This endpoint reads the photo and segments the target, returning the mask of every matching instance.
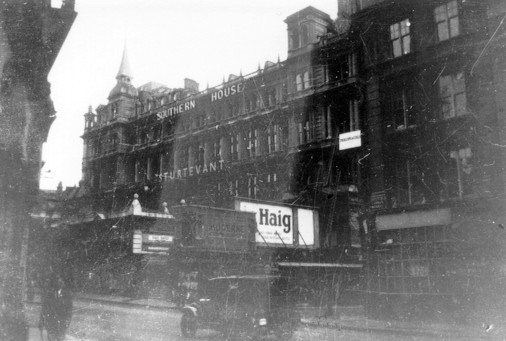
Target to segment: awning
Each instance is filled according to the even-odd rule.
[[[313,267],[334,268],[361,268],[364,266],[361,264],[353,264],[331,263],[318,263],[296,262],[280,262],[276,264],[281,267]]]

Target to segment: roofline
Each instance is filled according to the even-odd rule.
[[[297,20],[302,13],[307,12],[311,12],[319,15],[331,21],[333,21],[332,20],[329,14],[318,9],[312,6],[309,6],[296,12],[288,16],[284,21],[286,23],[291,22],[289,21]]]

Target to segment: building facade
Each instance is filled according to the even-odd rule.
[[[504,5],[497,1],[447,1],[426,2],[406,1],[340,1],[343,20],[349,28],[352,41],[362,42],[360,77],[366,84],[364,109],[367,113],[367,160],[366,195],[369,211],[368,224],[375,232],[370,244],[364,289],[370,304],[382,315],[408,316],[422,310],[442,319],[457,312],[458,318],[497,311],[504,315],[501,304],[503,256],[499,256],[504,246],[504,165],[503,60],[499,47],[505,44],[501,19],[505,12]]]
[[[306,278],[327,278],[336,274],[322,271],[322,265],[339,268],[365,260],[363,272],[346,272],[349,288],[362,295],[363,303],[381,313],[408,316],[424,304],[428,311],[468,311],[475,306],[485,307],[500,300],[504,237],[504,62],[501,56],[505,45],[503,24],[504,6],[500,1],[451,0],[426,3],[412,0],[385,1],[339,0],[339,15],[336,21],[311,6],[287,17],[288,55],[285,61],[269,62],[249,75],[230,75],[221,85],[201,91],[193,80],[185,80],[184,88],[171,89],[152,82],[135,89],[125,54],[108,103],[85,115],[83,182],[90,210],[106,214],[123,210],[135,192],[145,207],[156,211],[164,201],[170,206],[181,202],[233,209],[233,200],[238,197],[288,204],[306,205],[319,210],[318,250],[302,250],[278,243],[270,259],[275,263],[288,260],[313,264],[316,271]],[[335,283],[323,280],[323,287]]]
[[[80,195],[83,215],[97,213],[107,218],[128,208],[135,193],[145,210],[160,211],[162,203],[167,203],[169,207],[181,203],[234,209],[234,199],[241,197],[261,201],[307,206],[319,210],[319,229],[315,243],[321,247],[287,245],[282,239],[261,245],[272,263],[283,260],[306,261],[315,272],[332,273],[341,268],[359,268],[361,214],[363,210],[360,195],[360,167],[358,161],[361,157],[361,85],[357,82],[358,55],[342,34],[338,36],[334,23],[328,15],[312,7],[308,7],[286,18],[289,39],[288,58],[284,61],[268,62],[249,75],[231,75],[218,86],[200,91],[197,83],[187,78],[183,87],[172,89],[157,83],[149,83],[137,88],[132,85],[132,76],[125,51],[116,79],[118,84],[110,91],[107,103],[85,113],[83,171]],[[340,143],[338,137],[352,135]],[[76,219],[72,224],[78,228],[80,219]],[[330,272],[321,265],[330,266]]]

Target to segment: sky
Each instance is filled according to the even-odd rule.
[[[77,17],[50,73],[51,95],[55,107],[57,118],[52,125],[47,141],[44,146],[42,159],[45,163],[41,173],[40,188],[55,190],[60,180],[64,187],[77,185],[81,177],[82,154],[83,149],[81,136],[84,129],[84,114],[91,104],[93,111],[99,104],[107,104],[107,96],[116,83],[115,77],[118,71],[125,44],[133,76],[132,83],[137,87],[151,81],[158,82],[173,88],[183,87],[184,78],[191,78],[198,82],[201,89],[218,85],[230,74],[251,73],[268,60],[276,62],[278,58],[285,61],[287,53],[286,17],[308,6],[312,6],[327,13],[335,20],[337,13],[337,0],[118,0],[76,0]],[[58,7],[62,0],[52,0],[53,7]]]

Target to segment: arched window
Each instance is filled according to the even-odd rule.
[[[305,71],[303,75],[304,79],[303,88],[306,89],[310,87],[310,83],[309,72],[307,71]]]
[[[297,74],[296,77],[296,90],[299,91],[303,90],[303,87],[302,78],[300,74]]]

